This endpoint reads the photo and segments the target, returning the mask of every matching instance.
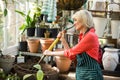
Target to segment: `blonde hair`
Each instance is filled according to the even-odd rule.
[[[82,21],[83,25],[89,28],[94,27],[94,24],[92,15],[89,11],[85,10],[79,10],[81,11],[77,11],[72,17],[73,19],[77,19],[81,21]]]

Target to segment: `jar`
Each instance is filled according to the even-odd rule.
[[[105,51],[103,55],[102,59],[104,70],[110,71],[114,71],[116,68],[119,61],[119,58],[118,53],[119,49],[111,48],[105,48]]]

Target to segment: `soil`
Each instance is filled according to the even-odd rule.
[[[0,58],[5,59],[9,59],[13,58],[9,55],[2,55],[4,56],[0,56]]]
[[[36,65],[32,63],[18,63],[20,64],[15,64],[14,67],[15,74],[16,72],[21,79],[22,79],[25,74],[35,74],[37,71],[37,69],[33,68],[33,65]],[[44,80],[58,80],[58,72],[54,69],[50,66],[52,65],[47,64],[43,63],[45,64],[41,63],[40,66],[41,64],[41,68],[44,74]],[[27,80],[35,80],[37,79],[33,76],[29,79]]]

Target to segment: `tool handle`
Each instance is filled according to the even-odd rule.
[[[60,39],[61,38],[56,38],[54,42],[52,43],[48,49],[50,52],[56,44],[57,44]]]
[[[48,49],[50,51],[52,51],[53,47],[57,44],[61,37],[57,37],[53,43],[52,43]],[[43,55],[40,59],[38,63],[40,63],[46,56],[47,55]],[[72,27],[64,29],[63,32],[64,33],[66,33],[66,29],[67,30],[73,27],[72,25]]]
[[[54,42],[52,43],[48,49],[49,50],[51,51],[56,44],[57,44],[60,39],[61,38],[56,38]],[[47,55],[43,55],[39,61],[38,63],[40,63],[46,56]]]

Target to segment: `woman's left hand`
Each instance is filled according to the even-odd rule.
[[[51,55],[52,51],[46,50],[42,53],[45,55]]]

